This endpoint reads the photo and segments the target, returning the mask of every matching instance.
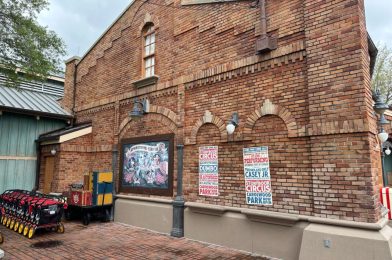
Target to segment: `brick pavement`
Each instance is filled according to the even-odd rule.
[[[65,233],[61,234],[53,232],[39,232],[30,240],[15,232],[8,229],[0,224],[0,231],[5,235],[5,242],[0,247],[5,253],[4,259],[105,259],[265,259],[261,257],[219,246],[198,242],[183,238],[180,239],[138,228],[117,223],[93,223],[88,226],[84,226],[76,222],[67,222],[65,225]],[[45,242],[56,245],[54,247],[40,248],[34,248]]]

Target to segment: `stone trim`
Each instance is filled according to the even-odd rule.
[[[144,18],[143,20],[140,24],[138,28],[139,28],[137,35],[137,37],[141,37],[143,35],[141,34],[143,29],[146,25],[146,24],[150,23],[154,24],[154,28],[156,31],[159,27],[160,23],[159,24],[159,20],[155,15],[151,15],[151,14],[147,12],[144,14]]]
[[[225,207],[217,205],[213,205],[201,203],[187,202],[186,205],[192,212],[209,215],[220,216],[224,214],[227,210]]]
[[[149,197],[145,197],[129,195],[118,194],[114,196],[116,197],[114,198],[118,198],[128,200],[133,200],[149,202],[164,204],[172,204],[173,202],[173,200],[159,198]]]
[[[147,87],[147,86],[154,85],[158,82],[159,78],[158,76],[154,75],[149,77],[140,79],[132,82],[131,84],[136,88],[140,88]]]
[[[59,153],[60,152],[75,152],[86,153],[105,152],[112,152],[112,145],[106,145],[88,146],[72,145],[62,144],[60,147]]]
[[[252,221],[270,223],[275,222],[271,224],[285,225],[287,226],[288,224],[293,225],[298,222],[305,222],[337,226],[360,229],[367,230],[381,230],[388,224],[389,220],[385,218],[380,219],[378,222],[374,223],[359,222],[344,220],[324,218],[309,216],[294,214],[261,210],[243,208],[239,208],[224,206],[210,204],[206,204],[191,202],[186,202],[184,206],[191,208],[202,208],[207,210],[207,212],[197,211],[202,214],[202,213],[207,214],[214,211],[219,212],[230,212],[241,213],[245,215]]]
[[[247,118],[243,132],[244,138],[246,140],[250,140],[253,128],[257,120],[266,115],[275,115],[281,118],[285,122],[287,129],[288,133],[288,137],[292,137],[305,136],[305,128],[298,129],[295,119],[290,112],[285,108],[278,105],[273,104],[269,99],[266,99],[261,107],[262,108],[257,109]]]
[[[223,142],[228,139],[227,138],[228,136],[226,130],[226,126],[223,120],[218,117],[214,115],[209,111],[207,110],[204,115],[200,118],[198,120],[194,125],[191,132],[190,137],[185,138],[185,144],[188,145],[196,144],[197,142],[197,135],[200,128],[202,126],[205,124],[209,123],[213,124],[219,129],[221,137],[221,142]]]

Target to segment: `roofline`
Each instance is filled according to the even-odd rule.
[[[92,123],[88,123],[86,124],[82,124],[71,127],[67,126],[59,129],[47,132],[40,135],[36,141],[37,142],[42,143],[40,142],[51,141],[59,141],[60,136],[66,134],[81,130],[86,129],[84,128],[92,127]],[[73,131],[67,132],[60,134],[52,136],[46,137],[42,137],[42,136],[54,133],[69,128],[69,130],[72,130],[78,127],[82,127],[79,129],[77,129]]]
[[[71,119],[74,117],[71,115],[65,115],[50,113],[37,111],[24,109],[8,107],[4,106],[0,106],[0,111],[2,111],[12,113],[22,114],[27,115],[40,116],[48,118],[64,120],[66,121]]]
[[[121,19],[122,17],[128,10],[137,0],[133,0],[124,10],[107,28],[101,35],[91,46],[80,59],[79,63],[87,56],[98,43],[106,34],[117,22],[117,21]]]
[[[371,37],[369,33],[367,34],[368,46],[368,50],[370,58],[370,65],[369,63],[370,69],[370,75],[372,78],[374,70],[377,58],[378,52],[378,50]]]

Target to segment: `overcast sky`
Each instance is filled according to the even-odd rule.
[[[64,40],[67,46],[67,55],[64,59],[74,56],[83,56],[85,53],[107,28],[121,13],[131,2],[131,0],[50,0],[50,5],[49,10],[43,11],[39,16],[39,22],[53,30]],[[365,0],[368,30],[375,43],[381,42],[386,44],[392,49],[392,0]]]

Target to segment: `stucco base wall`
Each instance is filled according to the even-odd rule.
[[[194,203],[186,203],[186,208],[184,214],[184,234],[186,238],[229,247],[279,259],[322,260],[338,259],[353,260],[362,260],[392,259],[392,229],[384,219],[377,223],[362,223],[334,220],[264,211],[252,210]],[[115,204],[115,221],[160,232],[169,234],[172,228],[173,212],[172,200],[139,197],[118,195]]]
[[[185,237],[192,239],[225,246],[259,254],[269,256],[285,259],[298,259],[300,251],[302,237],[303,231],[309,223],[304,222],[298,222],[292,225],[275,224],[265,223],[250,220],[245,214],[234,212],[226,212],[220,215],[214,215],[195,212],[187,208],[184,215],[185,227]]]
[[[170,200],[166,201],[161,200],[159,201],[147,201],[137,200],[130,198],[117,198],[115,202],[115,206],[114,221],[139,227],[144,228],[163,233],[167,233],[169,234],[172,228],[173,208]]]
[[[383,260],[392,259],[392,227],[386,226],[380,230],[365,230],[341,227],[317,224],[310,224],[304,231],[300,255],[300,260],[327,260],[334,259],[357,260]],[[324,244],[330,242],[330,246],[329,247]]]

